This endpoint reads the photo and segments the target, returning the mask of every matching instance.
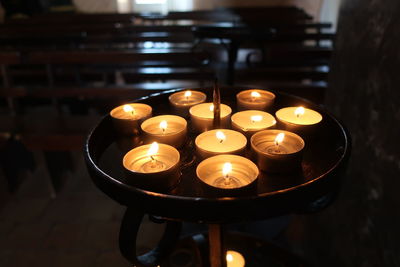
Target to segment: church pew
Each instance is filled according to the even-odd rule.
[[[81,13],[47,13],[45,14],[38,14],[28,18],[6,18],[3,24],[12,25],[21,25],[23,26],[35,24],[40,25],[51,23],[52,24],[95,24],[100,22],[105,23],[133,23],[135,18],[134,13]]]

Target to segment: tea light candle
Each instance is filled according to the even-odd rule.
[[[214,111],[212,103],[202,103],[191,107],[189,111],[191,119],[192,127],[195,132],[202,132],[207,131],[213,129],[213,121],[214,115],[213,111]],[[230,121],[230,117],[232,110],[230,107],[224,104],[220,104],[220,110],[221,128],[228,128]]]
[[[304,140],[296,134],[287,131],[279,130],[264,130],[254,134],[251,138],[250,142],[252,151],[258,166],[261,170],[271,172],[289,172],[301,166],[302,152],[305,145]]]
[[[279,110],[275,114],[277,119],[279,123],[283,129],[297,133],[305,137],[312,135],[315,131],[318,125],[322,120],[322,115],[315,111],[307,108],[301,107],[287,107]]]
[[[204,160],[197,166],[196,173],[198,178],[203,182],[209,186],[220,189],[238,189],[247,186],[257,179],[259,171],[256,165],[248,159],[237,155],[217,155]]]
[[[198,91],[187,90],[185,91],[177,92],[169,96],[169,101],[171,105],[173,108],[175,114],[185,117],[189,116],[189,109],[193,106],[202,103],[206,101],[206,94],[203,93]]]
[[[178,165],[180,158],[180,154],[174,147],[164,144],[159,144],[156,142],[151,143],[153,144],[143,145],[135,148],[129,151],[123,158],[123,165],[127,173],[128,182],[142,188],[154,190],[161,190],[168,189],[174,186],[179,178],[179,170]]]
[[[154,117],[148,119],[142,123],[141,128],[144,133],[145,142],[151,142],[156,141],[160,143],[171,145],[176,147],[180,147],[184,144],[186,140],[187,128],[187,123],[185,119],[181,117],[173,115],[162,115]]]
[[[245,260],[243,256],[238,252],[232,250],[228,250],[226,255],[227,267],[244,267],[245,265]]]
[[[140,103],[130,103],[132,104],[127,104],[119,106],[115,108],[109,113],[112,118],[113,124],[117,132],[123,135],[133,135],[139,133],[140,125],[143,121],[151,117],[152,113],[152,108],[148,105]]]
[[[247,144],[247,140],[245,136],[237,131],[224,129],[217,129],[204,132],[196,137],[195,142],[196,148],[196,152],[199,158],[203,159],[220,154],[244,154],[245,149]]]
[[[248,90],[242,91],[236,95],[237,101],[238,110],[244,110],[248,109],[253,110],[265,110],[273,104],[275,99],[275,95],[271,92],[263,90],[257,89],[250,89],[252,90]]]
[[[267,129],[275,126],[276,122],[275,117],[270,114],[266,112],[255,110],[249,110],[238,112],[232,115],[231,120],[232,125],[232,129],[239,131],[244,134],[248,139],[255,133],[261,130]]]

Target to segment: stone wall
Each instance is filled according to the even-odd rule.
[[[396,0],[379,1],[375,0],[343,0],[339,18],[335,55],[333,61],[328,94],[328,107],[341,119],[351,132],[353,140],[353,151],[347,176],[342,191],[334,205],[319,214],[304,217],[303,242],[297,248],[305,257],[311,259],[316,266],[399,266],[400,260],[400,208],[400,195],[398,191],[400,187],[400,143],[397,139],[400,133],[400,77],[399,73],[400,65],[400,1]]]

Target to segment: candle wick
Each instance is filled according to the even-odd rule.
[[[276,148],[275,149],[275,153],[280,153],[279,144],[279,142],[275,141]]]
[[[296,114],[296,117],[299,118],[300,116],[300,114]]]
[[[226,178],[224,180],[224,184],[227,185],[229,185],[231,181],[231,180],[228,174],[226,174],[224,178]]]
[[[223,141],[223,139],[220,139],[220,143],[224,142]]]
[[[153,163],[155,162],[155,159],[153,155],[151,156],[150,157]]]

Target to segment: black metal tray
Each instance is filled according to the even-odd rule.
[[[183,160],[181,181],[174,189],[166,193],[151,192],[129,185],[125,180],[122,163],[122,158],[127,151],[140,143],[140,137],[132,138],[119,138],[113,129],[112,122],[109,115],[105,116],[90,134],[85,145],[85,159],[91,176],[94,182],[103,192],[116,201],[123,205],[139,209],[146,213],[162,217],[167,219],[208,223],[223,223],[264,219],[294,212],[304,212],[318,209],[326,204],[327,200],[331,200],[339,188],[350,152],[350,138],[348,133],[341,123],[321,107],[300,98],[275,92],[276,97],[274,106],[268,112],[274,115],[275,111],[285,106],[304,106],[315,110],[321,113],[323,117],[320,129],[312,140],[306,142],[301,171],[289,174],[269,174],[261,172],[255,190],[244,195],[232,197],[228,196],[215,197],[202,186],[195,173],[197,164],[194,156],[193,140],[195,135],[191,133],[190,140],[180,152]],[[167,97],[178,89],[148,96],[134,101],[148,104],[153,107],[153,115],[172,114]],[[230,105],[234,113],[236,109],[236,93],[251,88],[239,87],[221,87],[221,102]],[[212,88],[192,88],[207,93],[209,102],[212,95]]]

